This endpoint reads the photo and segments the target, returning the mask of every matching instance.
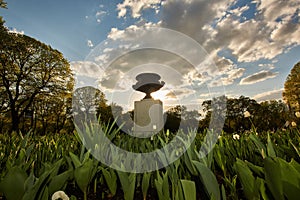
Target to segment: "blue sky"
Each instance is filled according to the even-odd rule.
[[[214,0],[210,1],[198,0],[113,0],[86,0],[65,0],[61,1],[55,0],[48,1],[42,0],[9,0],[7,9],[1,9],[1,14],[6,22],[6,26],[13,31],[17,31],[33,37],[61,51],[70,62],[77,76],[77,86],[94,85],[104,91],[110,101],[114,101],[128,109],[132,109],[132,102],[144,96],[131,89],[131,81],[138,73],[147,72],[155,72],[157,68],[159,73],[167,84],[156,97],[164,100],[165,104],[170,106],[182,102],[187,105],[199,104],[204,100],[223,93],[231,97],[248,96],[259,101],[271,99],[280,99],[285,80],[292,67],[300,60],[300,0],[279,1],[257,0]],[[122,63],[110,69],[102,66],[96,62],[91,63],[90,55],[96,53],[94,60],[114,57],[117,48],[126,41],[137,42],[131,36],[150,27],[161,27],[173,30],[186,35],[197,42],[206,52],[204,60],[209,60],[214,63],[218,73],[208,68],[208,72],[202,71],[195,72],[173,66],[172,70],[176,69],[176,73],[180,74],[176,83],[166,70],[162,70],[158,67],[152,69],[150,65],[138,70],[134,67],[127,71],[122,68]],[[135,57],[128,57],[128,60],[122,62],[140,63]],[[113,50],[102,48],[106,40]],[[158,37],[155,42],[163,44],[165,42]],[[171,61],[160,60],[163,65]],[[136,54],[143,58],[145,54]],[[184,62],[180,58],[177,64]],[[95,74],[93,69],[99,69]],[[150,58],[149,63],[154,62]],[[177,44],[173,44],[175,49]]]

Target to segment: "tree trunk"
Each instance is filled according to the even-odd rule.
[[[11,117],[12,121],[11,132],[19,132],[19,126],[20,120],[18,114],[16,110],[12,109],[11,112]]]

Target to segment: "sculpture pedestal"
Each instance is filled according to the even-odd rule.
[[[134,102],[134,134],[138,137],[149,137],[163,129],[164,124],[163,115],[163,106],[161,101],[160,100],[148,99],[142,99],[144,100]]]

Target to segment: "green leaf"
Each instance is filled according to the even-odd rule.
[[[234,168],[237,173],[243,187],[243,189],[244,193],[248,200],[249,199],[253,199],[257,198],[257,194],[255,190],[255,179],[251,171],[248,167],[246,163],[239,159],[238,158],[235,164],[234,163]]]
[[[265,178],[267,185],[271,192],[274,198],[279,200],[280,199],[284,199],[283,192],[283,187],[281,179],[282,176],[280,166],[279,167],[279,162],[275,162],[277,161],[269,157],[268,157],[264,159],[265,174]]]
[[[299,184],[297,185],[295,185],[289,182],[284,181],[283,183],[284,187],[284,191],[285,195],[286,196],[288,200],[298,200],[299,198],[299,190],[300,192]]]
[[[24,184],[27,178],[27,175],[25,171],[24,171],[18,167],[14,167],[10,169],[6,175],[3,180],[0,184],[0,191],[3,192],[7,200],[21,200],[23,196],[25,191]]]
[[[292,159],[290,163],[290,165],[294,167],[298,172],[299,174],[300,172],[300,164],[298,163],[293,159]]]
[[[222,200],[226,200],[226,193],[224,185],[222,184],[221,188]]]
[[[159,200],[166,200],[170,199],[169,189],[168,176],[167,172],[162,176],[164,177],[161,177],[159,171],[157,171],[157,179],[155,179],[155,186],[158,194]]]
[[[253,164],[253,163],[246,161],[244,161],[247,165],[252,171],[253,172],[260,177],[264,177],[264,168]]]
[[[26,180],[24,184],[25,191],[29,191],[33,186],[34,185],[35,177],[32,171],[29,176]]]
[[[264,159],[266,156],[265,154],[266,150],[265,145],[261,142],[257,136],[253,134],[252,134],[249,136],[251,140],[252,140],[258,149]]]
[[[256,183],[254,183],[258,186],[260,194],[264,200],[268,200],[271,198],[267,195],[266,191],[265,182],[265,180],[262,180],[264,179],[258,177],[256,180]]]
[[[267,150],[268,156],[272,157],[276,157],[276,155],[275,151],[273,147],[272,141],[271,141],[269,133],[268,132],[267,145]]]
[[[76,169],[77,168],[81,165],[81,163],[78,156],[76,155],[71,152],[69,152],[69,154]]]
[[[216,178],[212,171],[205,165],[197,161],[193,161],[194,164],[199,172],[200,176],[202,182],[205,187],[207,193],[210,197],[214,196],[215,199],[219,200],[220,198],[220,192],[218,183]]]
[[[86,192],[87,190],[88,185],[89,185],[91,180],[95,173],[93,164],[93,160],[90,159],[88,160],[80,166],[74,170],[74,177],[76,181],[77,185],[78,185],[82,192]]]
[[[116,194],[117,186],[117,176],[113,169],[109,168],[109,171],[103,168],[102,167],[102,172],[104,176],[106,182],[110,191],[113,196]]]
[[[196,190],[195,183],[194,181],[184,180],[180,180],[182,187],[184,195],[184,199],[187,200],[196,200]]]
[[[43,191],[43,193],[42,191],[39,195],[39,198],[37,199],[42,200],[48,200],[49,198],[49,196],[48,187],[45,187]]]
[[[50,194],[54,193],[55,192],[63,189],[63,188],[66,184],[69,178],[72,176],[73,170],[70,170],[66,171],[58,175],[53,177],[49,184],[49,185],[48,189]]]
[[[133,200],[134,198],[135,186],[136,178],[136,174],[132,173],[127,173],[119,171],[117,172],[121,183],[122,189],[124,193],[124,199],[127,200]]]
[[[37,179],[32,187],[28,189],[24,195],[22,200],[33,200],[39,199],[39,197],[43,192],[47,186],[52,177],[56,175],[61,165],[62,159],[61,159],[54,163],[50,169],[45,169],[45,170],[41,176]]]
[[[142,185],[142,191],[144,200],[146,199],[147,193],[149,186],[151,175],[151,173],[145,173],[143,174]]]

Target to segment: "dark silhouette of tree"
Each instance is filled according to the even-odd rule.
[[[248,97],[242,96],[238,98],[227,98],[226,103],[227,110],[226,111],[226,117],[224,125],[223,130],[228,133],[241,132],[254,128],[258,131],[276,130],[283,127],[288,117],[287,108],[285,104],[281,101],[272,100],[270,101],[266,101],[258,104],[255,100]],[[203,110],[206,114],[205,118],[201,119],[199,125],[199,131],[203,131],[204,129],[209,127],[209,122],[210,124],[212,110],[211,105],[212,100],[208,100],[203,102]],[[249,117],[245,116],[246,110],[250,115]]]
[[[284,86],[283,98],[284,100],[287,104],[291,113],[292,114],[297,111],[300,111],[300,62],[296,63],[298,64],[295,64],[287,78],[285,83]]]
[[[178,131],[179,128],[181,128],[185,131],[188,131],[189,128],[196,128],[198,127],[199,119],[200,115],[198,111],[194,110],[186,110],[188,109],[184,106],[177,105],[177,106],[171,108],[165,113],[166,121],[164,127],[165,130],[170,130],[168,131],[174,132]]]
[[[33,109],[33,105],[36,99],[42,99],[47,96],[60,97],[67,95],[73,88],[73,78],[70,67],[68,62],[59,51],[52,49],[51,47],[28,36],[9,32],[2,23],[0,33],[0,89],[2,106],[0,111],[10,118],[12,131],[18,131],[20,127],[20,123],[23,119],[26,113],[35,112]]]
[[[170,130],[168,131],[174,132],[178,131],[180,125],[181,119],[181,115],[182,107],[178,105],[177,106],[170,108],[165,114],[166,119],[164,127],[165,130]]]
[[[280,100],[279,101],[273,100],[269,100],[271,101],[265,101],[260,103],[260,105],[259,109],[255,112],[256,114],[252,116],[254,124],[258,131],[277,130],[283,128],[284,125],[288,119],[288,110],[286,104]]]

